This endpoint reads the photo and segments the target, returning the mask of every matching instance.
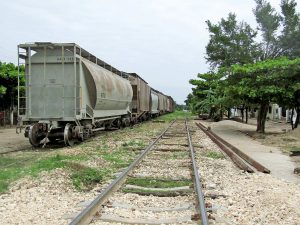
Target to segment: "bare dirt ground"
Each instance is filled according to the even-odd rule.
[[[247,135],[248,135],[253,139],[258,141],[264,145],[278,147],[284,154],[289,155],[291,150],[294,150],[299,149],[300,151],[300,127],[296,129],[292,130],[291,126],[290,124],[285,122],[285,121],[276,122],[272,121],[267,121],[266,126],[266,133],[264,134],[260,134],[256,132],[254,131],[256,130],[250,131],[240,130]],[[292,162],[293,160],[297,165],[297,167],[300,167],[300,156],[295,156],[291,157]],[[255,129],[256,129],[256,121],[253,119],[251,119],[249,124]]]
[[[30,145],[28,139],[24,137],[24,130],[23,128],[22,133],[18,134],[16,132],[16,128],[1,128],[0,131],[0,153],[3,152],[11,151],[20,149],[29,148],[30,148]]]

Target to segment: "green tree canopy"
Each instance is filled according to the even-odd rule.
[[[0,108],[5,109],[9,108],[13,102],[14,106],[15,105],[17,101],[17,95],[18,75],[18,67],[16,66],[12,63],[4,63],[0,62],[0,99],[1,101]],[[20,66],[20,74],[23,76],[20,76],[20,85],[24,85],[25,81],[24,76],[24,72],[25,70],[23,65],[21,68]]]

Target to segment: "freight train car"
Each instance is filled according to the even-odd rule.
[[[131,105],[131,109],[133,118],[133,120],[137,122],[146,120],[150,118],[151,116],[151,93],[150,89],[151,89],[147,82],[140,77],[140,76],[135,73],[128,73],[130,83],[131,83],[132,88],[133,92],[133,96]]]
[[[29,139],[30,143],[34,146],[40,145],[42,140],[47,139],[51,141],[64,140],[66,145],[72,145],[75,140],[83,140],[89,137],[92,132],[109,127],[119,127],[123,124],[130,124],[131,115],[130,106],[133,94],[130,83],[127,78],[123,73],[99,59],[74,43],[40,43],[36,42],[29,44],[21,44],[18,46],[19,54],[19,65],[22,59],[25,61],[25,76],[26,82],[25,87],[18,86],[18,113],[24,120],[33,123],[26,129],[25,134]]]
[[[86,139],[96,131],[113,127],[118,128],[154,117],[167,112],[171,112],[173,99],[150,87],[147,82],[135,73],[129,73],[122,72],[101,60],[74,43],[34,42],[36,43],[19,44],[18,49],[18,66],[25,65],[25,86],[20,86],[20,73],[18,77],[18,115],[22,117],[24,121],[31,124],[25,128],[25,135],[33,146],[45,145],[48,141],[52,142],[63,141],[67,145],[72,145],[76,141],[82,141]]]
[[[159,110],[159,93],[155,90],[152,88],[151,89],[151,116],[152,118],[155,117],[159,116],[160,111]]]

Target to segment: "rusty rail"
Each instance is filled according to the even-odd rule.
[[[196,163],[195,157],[194,148],[192,144],[192,139],[189,130],[188,125],[186,120],[185,123],[187,134],[189,147],[192,161],[193,172],[194,176],[195,184],[195,191],[197,195],[197,198],[200,212],[202,225],[208,225],[208,219],[206,207],[204,197],[202,190],[202,186]]]
[[[136,160],[116,179],[97,197],[92,202],[92,203],[85,208],[69,225],[72,225],[87,224],[91,222],[94,216],[97,212],[101,210],[102,205],[114,191],[118,189],[123,183],[130,171],[132,171],[135,166],[139,163],[152,148],[161,138],[167,131],[172,125],[175,121],[173,121],[150,145],[143,151],[142,152]]]
[[[270,170],[265,167],[261,164],[237,148],[220,137],[210,130],[207,129],[204,125],[200,123],[196,123],[197,126],[205,133],[223,150],[232,160],[238,167],[246,171],[250,172],[254,172],[253,168],[254,168],[258,171],[265,173],[270,173]]]

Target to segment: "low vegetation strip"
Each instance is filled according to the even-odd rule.
[[[82,191],[92,188],[94,184],[104,182],[113,177],[114,173],[129,165],[138,153],[141,150],[162,130],[169,124],[167,123],[177,117],[185,118],[186,112],[175,112],[158,118],[167,122],[165,123],[152,123],[151,121],[136,125],[133,129],[127,128],[113,132],[104,132],[88,141],[70,148],[48,149],[41,151],[24,151],[1,156],[0,161],[0,194],[7,192],[10,185],[15,181],[25,176],[30,176],[34,177],[43,171],[49,171],[57,168],[61,168],[70,171],[70,177],[74,186],[77,190]]]

